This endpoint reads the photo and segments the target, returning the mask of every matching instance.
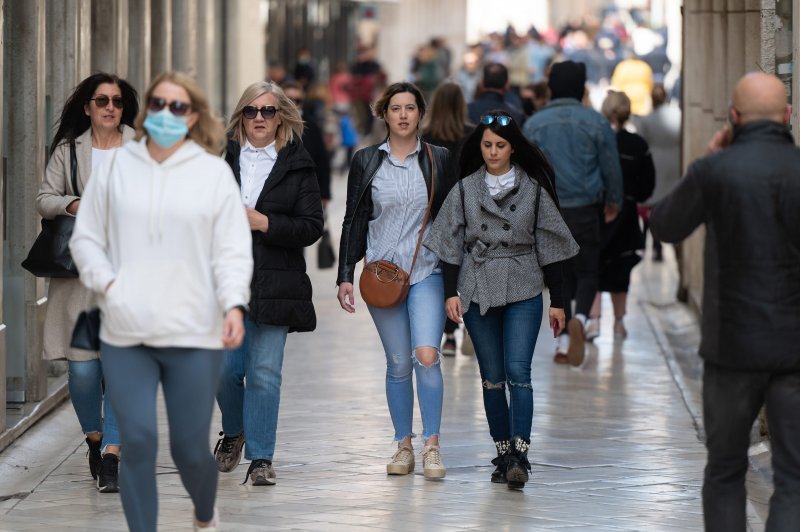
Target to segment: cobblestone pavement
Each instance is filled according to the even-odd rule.
[[[629,338],[623,342],[613,341],[610,301],[605,300],[601,337],[588,347],[589,358],[582,369],[553,365],[554,342],[544,323],[534,357],[534,432],[530,457],[534,471],[523,492],[489,482],[494,451],[483,412],[476,359],[460,353],[442,360],[446,386],[442,430],[442,454],[448,477],[439,481],[425,480],[420,469],[406,477],[386,477],[385,466],[393,451],[392,432],[384,391],[385,364],[378,336],[360,299],[354,317],[343,313],[335,299],[335,271],[315,269],[316,252],[310,249],[309,258],[319,325],[314,333],[290,336],[287,346],[275,468],[278,478],[276,487],[242,486],[247,464],[220,476],[218,504],[225,530],[590,530],[702,530],[700,492],[705,455],[691,411],[671,372],[643,307],[646,300],[674,293],[674,277],[665,273],[670,266],[643,262],[635,274],[627,323]],[[19,531],[70,530],[126,530],[118,495],[96,493],[89,475],[83,442],[71,406],[67,403],[0,455],[0,530]],[[165,417],[162,404],[158,466],[161,530],[191,530],[191,505],[169,455]],[[338,208],[331,211],[333,233],[337,233],[344,195],[343,179],[334,186]],[[6,474],[28,468],[28,485],[8,486]],[[751,512],[752,530],[762,529],[759,518]],[[414,430],[422,430],[416,413]],[[215,413],[214,431],[221,425]]]

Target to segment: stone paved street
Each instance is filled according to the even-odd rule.
[[[676,382],[656,335],[657,320],[648,319],[647,309],[672,298],[674,283],[670,262],[659,265],[646,261],[637,269],[627,323],[629,338],[622,343],[612,341],[610,301],[603,301],[607,318],[582,370],[553,365],[554,342],[546,323],[542,328],[534,359],[534,432],[530,458],[534,468],[530,483],[519,493],[489,482],[494,451],[483,412],[476,360],[463,354],[443,359],[445,398],[441,446],[448,477],[439,481],[424,480],[420,469],[407,477],[386,477],[385,465],[392,453],[392,431],[384,394],[385,365],[380,343],[363,303],[358,299],[356,316],[345,315],[335,300],[334,270],[316,271],[316,251],[309,251],[319,326],[313,334],[291,335],[287,346],[277,452],[274,460],[279,483],[273,487],[242,486],[247,464],[220,477],[218,505],[225,530],[400,530],[551,530],[702,530],[700,492],[705,455],[692,407]],[[91,530],[126,530],[118,495],[97,493],[89,476],[83,441],[71,406],[66,403],[0,455],[0,531]],[[191,506],[169,455],[165,419],[162,407],[159,449],[160,530],[191,530]],[[345,186],[340,178],[335,187],[336,208],[331,213],[333,233],[338,233]],[[750,508],[752,530],[762,530],[761,517]],[[26,479],[10,484],[27,466]],[[413,428],[421,430],[418,414]],[[221,426],[215,413],[214,431]]]

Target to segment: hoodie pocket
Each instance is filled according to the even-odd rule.
[[[214,326],[214,315],[217,310],[211,285],[201,279],[199,273],[182,262],[157,260],[153,261],[143,261],[125,265],[118,272],[114,282],[106,294],[103,303],[103,325],[113,334],[123,335],[141,339],[179,334],[201,334],[209,332]]]

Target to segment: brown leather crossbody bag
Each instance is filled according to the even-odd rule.
[[[431,187],[428,205],[423,220],[413,258],[411,268],[408,273],[399,266],[388,260],[380,260],[371,262],[365,265],[359,280],[359,287],[362,298],[368,305],[379,308],[391,308],[401,304],[407,296],[410,288],[410,275],[414,268],[430,214],[434,196],[435,176],[435,166],[430,145],[426,144],[431,166]]]

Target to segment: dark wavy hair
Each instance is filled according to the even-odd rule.
[[[123,102],[123,106],[120,124],[132,127],[139,110],[138,94],[131,84],[115,75],[103,72],[98,72],[88,77],[76,86],[64,105],[59,119],[57,123],[57,129],[50,147],[48,158],[52,155],[57,146],[65,142],[73,141],[91,127],[90,118],[85,114],[84,107],[90,100],[99,85],[105,83],[117,85],[120,89]]]
[[[543,152],[524,137],[518,125],[507,111],[500,110],[493,110],[486,115],[505,116],[510,117],[510,122],[505,126],[500,125],[497,120],[488,125],[483,124],[481,120],[466,140],[461,150],[460,163],[460,179],[466,177],[476,172],[485,164],[480,147],[484,131],[489,130],[508,141],[512,146],[511,162],[520,168],[543,187],[550,195],[558,207],[559,203],[554,184],[555,178],[553,169]]]

